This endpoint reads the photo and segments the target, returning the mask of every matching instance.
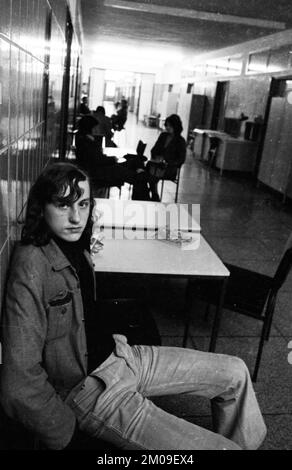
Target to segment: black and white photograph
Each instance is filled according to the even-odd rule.
[[[292,0],[0,0],[0,451],[48,458],[50,462],[67,460],[91,464],[124,468],[146,465],[203,465],[209,451],[220,451],[212,459],[237,462],[237,453],[221,451],[273,451],[292,450]]]

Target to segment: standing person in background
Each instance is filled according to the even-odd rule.
[[[149,175],[149,183],[153,201],[159,201],[159,197],[157,187],[158,182],[162,177],[168,179],[175,179],[177,170],[184,162],[186,157],[186,144],[185,139],[180,135],[183,129],[180,117],[175,114],[173,114],[165,119],[165,131],[160,134],[154,146],[151,150],[151,160],[147,163],[146,168]]]
[[[257,401],[247,367],[241,359],[231,356],[175,347],[129,345],[125,336],[115,332],[115,326],[96,305],[96,290],[93,266],[89,253],[92,224],[93,199],[89,179],[85,173],[70,163],[56,163],[44,170],[30,190],[21,241],[14,254],[10,270],[2,327],[3,362],[1,366],[0,401],[6,413],[33,433],[47,449],[77,449],[83,440],[101,438],[121,449],[136,450],[224,450],[257,449],[261,444],[267,432]],[[149,399],[152,395],[185,394],[203,396],[211,400],[214,432],[208,430],[162,410]]]

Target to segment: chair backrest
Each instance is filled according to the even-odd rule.
[[[182,166],[181,164],[178,168],[177,166],[176,179],[174,180],[178,183],[179,181],[181,168]]]
[[[143,156],[144,154],[145,149],[147,144],[140,140],[139,141],[136,148],[136,152],[138,156]]]
[[[285,281],[292,266],[292,247],[291,247],[286,250],[286,251],[283,256],[277,269],[273,279],[273,287],[275,291],[279,290]]]

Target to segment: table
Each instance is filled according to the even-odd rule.
[[[204,160],[208,159],[209,146],[207,144],[207,133],[215,132],[217,137],[218,133],[219,135],[219,131],[210,131],[205,129],[201,129],[195,128],[194,130],[190,132],[190,136],[194,138],[193,149],[193,151],[194,155],[200,159]],[[223,133],[221,132],[220,132],[221,135]]]
[[[93,256],[96,272],[134,274],[132,275],[144,274],[155,276],[188,277],[192,278],[196,277],[203,278],[228,278],[229,272],[217,255],[201,234],[198,248],[191,251],[185,251],[175,244],[166,240],[141,240],[113,239],[104,241],[104,249]]]
[[[252,173],[254,171],[258,147],[258,142],[246,140],[242,138],[235,138],[228,136],[229,137],[220,138],[215,163],[216,167],[220,169],[220,174],[222,175],[223,170],[228,170],[250,172]]]
[[[95,208],[102,213],[99,219],[99,224],[104,228],[108,228],[138,230],[158,230],[165,227],[167,223],[171,230],[179,230],[185,232],[200,233],[201,229],[200,224],[200,206],[197,204],[180,204],[145,201],[119,200],[95,198]]]
[[[118,163],[121,163],[127,160],[122,157],[127,154],[136,154],[136,149],[125,147],[106,147],[104,148],[103,149],[103,154],[107,156],[113,156],[117,158],[118,159]]]
[[[247,172],[253,172],[255,166],[258,147],[258,142],[247,140],[241,137],[234,137],[221,131],[209,130],[205,129],[202,133],[203,141],[201,145],[202,148],[201,153],[202,160],[208,161],[209,159],[210,139],[214,137],[218,139],[218,144],[215,161],[215,165],[220,171],[221,176],[224,170],[242,171]]]
[[[213,325],[209,348],[210,352],[215,350],[216,339],[219,328],[222,306],[226,284],[229,274],[229,272],[215,252],[199,232],[197,234],[199,242],[193,250],[184,250],[178,245],[170,241],[163,239],[141,239],[113,238],[104,240],[104,248],[98,253],[92,256],[96,274],[101,273],[135,276],[144,276],[157,277],[155,276],[184,278],[189,281],[200,278],[204,278],[217,279],[221,284],[221,292],[218,300],[215,317]],[[191,283],[188,281],[187,285],[185,305],[184,311],[186,316],[190,310],[191,302]],[[186,328],[183,343],[184,347],[186,344]],[[134,201],[126,201],[129,203]]]
[[[205,129],[203,133],[203,137],[202,150],[201,156],[202,160],[207,161],[209,160],[209,152],[210,148],[211,140],[214,137],[219,139],[220,141],[224,139],[230,137],[225,132]]]

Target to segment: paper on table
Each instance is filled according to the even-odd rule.
[[[161,241],[165,241],[174,244],[178,246],[184,250],[193,250],[198,248],[200,243],[200,233],[195,233],[185,232],[178,230],[171,230],[168,228],[161,228],[154,234],[153,238]]]

